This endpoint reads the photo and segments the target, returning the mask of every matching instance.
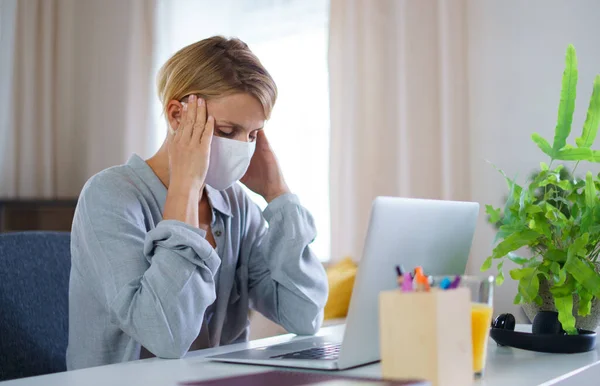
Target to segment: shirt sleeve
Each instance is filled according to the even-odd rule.
[[[105,305],[113,323],[117,324],[125,333],[158,357],[177,358],[184,356],[200,331],[205,310],[216,298],[214,276],[221,262],[215,251],[205,238],[205,232],[181,222],[171,220],[159,222],[155,228],[147,232],[141,203],[131,186],[121,186],[109,178],[95,180],[83,189],[77,208],[72,229],[72,256],[73,264],[81,274],[92,282],[98,299]],[[86,305],[75,305],[84,309]]]
[[[285,194],[272,201],[262,214],[257,205],[248,200],[248,225],[245,243],[249,243],[248,269],[249,293],[251,303],[255,309],[274,322],[279,324],[291,333],[307,335],[316,333],[322,325],[324,308],[328,294],[328,284],[326,274],[322,264],[310,249],[309,245],[317,235],[312,215],[299,203],[297,196],[290,194]]]

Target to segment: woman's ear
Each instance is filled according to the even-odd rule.
[[[181,102],[175,100],[171,100],[167,105],[166,112],[167,117],[166,117],[171,130],[174,131],[178,129],[180,123],[183,107]]]

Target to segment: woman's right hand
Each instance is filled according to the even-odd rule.
[[[197,189],[199,191],[204,183],[209,165],[211,144],[214,130],[214,117],[207,117],[206,103],[202,98],[198,98],[194,95],[190,95],[187,103],[183,103],[183,111],[181,115],[179,127],[170,133],[168,139],[168,147],[170,170],[170,177],[169,188]]]
[[[178,129],[169,133],[167,146],[169,155],[170,178],[166,200],[163,213],[163,219],[181,221],[195,227],[199,227],[198,209],[204,183],[209,165],[211,144],[214,130],[214,117],[207,117],[206,105],[205,101],[193,95],[188,98],[188,102],[184,104]]]

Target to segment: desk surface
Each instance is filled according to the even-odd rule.
[[[193,352],[179,360],[165,360],[156,358],[85,369],[10,381],[0,383],[3,386],[58,386],[81,385],[92,386],[119,385],[128,386],[139,384],[151,386],[160,386],[175,385],[179,382],[224,377],[268,371],[268,367],[219,363],[207,361],[204,356],[233,351],[241,349],[285,342],[294,339],[304,339],[290,335],[283,335],[250,342]],[[488,359],[485,377],[473,385],[497,386],[560,385],[584,385],[597,384],[600,376],[600,345],[593,351],[581,354],[548,354],[538,353],[498,346],[491,340],[488,349]],[[361,377],[381,377],[380,364],[374,364],[339,372],[343,374]],[[323,335],[334,329],[345,328],[341,325],[323,328],[318,335]],[[519,326],[519,330],[524,330],[528,327]]]

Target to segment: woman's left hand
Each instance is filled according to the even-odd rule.
[[[285,181],[275,154],[272,150],[263,129],[257,132],[256,145],[256,149],[246,174],[242,177],[241,182],[246,185],[249,189],[262,196],[268,203],[276,198],[290,191]]]

